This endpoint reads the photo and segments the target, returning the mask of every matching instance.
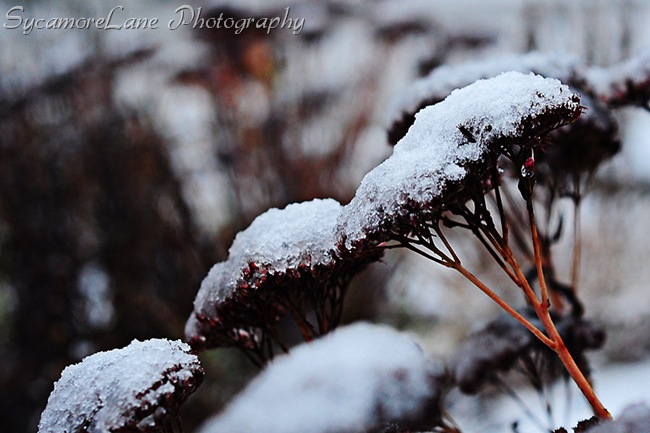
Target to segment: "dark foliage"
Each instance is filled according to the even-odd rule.
[[[489,384],[498,384],[507,373],[514,370],[522,371],[530,380],[533,385],[540,388],[545,384],[549,384],[561,375],[565,375],[553,352],[545,346],[517,321],[508,315],[502,315],[471,335],[452,355],[449,362],[451,373],[458,387],[465,393],[476,394]],[[589,372],[585,351],[600,348],[604,342],[604,333],[603,329],[586,320],[567,315],[562,317],[555,317],[554,321],[568,349],[585,374]],[[528,310],[523,314],[533,323],[539,324],[533,312]]]

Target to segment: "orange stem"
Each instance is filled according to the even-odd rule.
[[[550,347],[554,344],[548,337],[500,297],[490,289],[468,270],[458,263],[455,263],[452,267],[462,274],[466,278],[509,314],[519,322],[545,344]]]

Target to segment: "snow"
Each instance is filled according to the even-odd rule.
[[[77,280],[77,287],[82,299],[80,312],[83,319],[83,326],[87,326],[94,329],[106,329],[111,325],[115,318],[115,312],[110,284],[110,277],[101,266],[93,262],[89,262],[82,267]]]
[[[506,72],[494,78],[478,81],[462,89],[455,90],[443,102],[423,109],[417,113],[415,123],[395,147],[393,155],[365,176],[353,200],[344,208],[339,219],[339,235],[345,238],[345,246],[351,249],[366,236],[384,238],[379,234],[397,219],[408,217],[408,206],[414,205],[423,210],[439,211],[446,206],[444,192],[453,185],[458,186],[467,175],[469,166],[484,166],[475,173],[481,173],[500,150],[489,147],[526,138],[525,122],[529,121],[536,133],[542,133],[578,115],[580,108],[578,97],[556,79],[550,79],[532,74],[526,75],[516,72]],[[460,131],[462,126],[473,138],[468,137]],[[558,119],[558,110],[562,114]]]
[[[224,277],[227,267],[227,262],[222,262],[214,265],[203,280],[194,302],[195,311],[200,312],[204,315],[213,308],[208,308],[224,300],[230,292],[231,288],[227,283],[224,283]]]
[[[91,433],[104,433],[138,425],[146,432],[146,427],[152,427],[162,420],[175,415],[179,404],[200,382],[203,371],[197,357],[189,353],[191,348],[182,342],[163,339],[154,339],[141,342],[136,340],[124,348],[96,353],[83,359],[80,363],[69,366],[62,372],[61,377],[55,384],[39,423],[39,432],[58,433],[86,432]]]
[[[257,267],[270,269],[271,272],[284,273],[289,269],[295,269],[301,264],[309,266],[329,266],[334,264],[335,241],[334,236],[337,219],[342,206],[334,199],[316,199],[308,202],[290,204],[284,209],[273,208],[258,216],[247,229],[237,235],[230,249],[227,261],[215,264],[202,282],[194,303],[195,312],[208,316],[214,314],[214,307],[229,297],[237,286],[238,279],[242,278],[244,270],[249,268],[249,263],[255,263]]]
[[[311,201],[291,204],[283,209],[273,208],[257,217],[248,228],[237,235],[230,249],[228,262],[236,267],[244,267],[251,261],[280,269],[295,267],[300,263],[329,265],[333,260],[332,253],[334,246],[334,230],[341,205],[334,199],[316,199]]]
[[[419,418],[431,399],[439,397],[431,386],[434,369],[421,350],[411,338],[388,327],[363,323],[358,323],[338,330],[312,343],[298,346],[287,355],[276,359],[218,416],[209,421],[200,429],[200,433],[217,433],[260,432],[273,433],[364,432],[390,421],[412,421]]]
[[[367,6],[365,13],[369,16],[372,22],[379,28],[412,23],[415,24],[425,25],[430,29],[437,30],[437,16],[432,10],[430,3],[422,0],[404,0],[399,2],[395,2],[391,0],[383,0]]]
[[[532,52],[525,54],[504,54],[483,59],[454,64],[443,65],[433,70],[426,76],[416,81],[397,98],[390,110],[389,120],[398,119],[402,113],[414,113],[424,101],[442,100],[453,90],[467,85],[479,79],[490,78],[507,71],[516,71],[524,73],[532,72],[547,77],[559,79],[564,82],[578,72],[585,68],[576,58],[565,54],[547,54],[539,52]]]
[[[593,86],[596,94],[606,101],[610,101],[614,104],[621,103],[616,99],[620,95],[626,95],[630,93],[630,89],[646,84],[650,82],[650,51],[645,51],[624,61],[609,67],[593,68],[588,72],[588,77],[590,82]],[[643,102],[647,106],[648,98],[646,97]],[[644,92],[647,95],[648,91]]]

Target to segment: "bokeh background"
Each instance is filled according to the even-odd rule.
[[[319,197],[332,197],[347,204],[363,176],[391,152],[385,132],[393,102],[413,80],[441,64],[534,50],[572,54],[590,64],[607,66],[650,48],[650,4],[643,0],[550,0],[366,1],[356,0],[187,2],[208,17],[222,14],[236,18],[284,16],[287,6],[290,17],[306,19],[299,35],[288,29],[234,31],[165,27],[181,2],[46,1],[2,2],[2,24],[9,23],[5,14],[18,3],[24,7],[23,17],[104,17],[115,5],[125,6],[115,21],[131,17],[157,17],[161,24],[158,30],[35,30],[26,35],[19,29],[0,28],[0,431],[19,433],[35,431],[40,413],[62,368],[93,352],[125,346],[134,338],[180,338],[199,284],[213,263],[225,259],[234,235],[266,209]],[[583,210],[584,248],[581,288],[588,315],[608,328],[609,342],[596,357],[595,377],[601,371],[602,399],[614,410],[636,399],[650,400],[647,391],[632,387],[650,377],[646,360],[650,347],[650,230],[650,114],[641,110],[620,110],[623,150],[597,176]],[[490,302],[459,278],[415,256],[394,252],[353,281],[344,320],[378,320],[417,333],[432,356],[444,356],[471,329],[497,312]],[[205,417],[218,411],[256,371],[237,353],[225,350],[201,355],[208,372],[205,385],[185,404],[183,418],[186,431],[192,431]],[[461,401],[457,416],[490,407]],[[476,252],[475,264],[480,270],[485,261]]]

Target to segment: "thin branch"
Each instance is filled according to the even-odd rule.
[[[439,226],[436,226],[434,229],[438,236],[441,240],[445,246],[447,250],[451,255],[453,259],[453,261],[460,263],[460,260],[458,256],[448,241],[446,237],[443,233]]]
[[[576,363],[563,341],[552,320],[547,309],[544,315],[538,315],[546,331],[550,338],[554,343],[553,349],[569,374],[589,403],[594,411],[595,415],[602,419],[611,419],[611,415],[597,397],[591,385]]]
[[[554,346],[554,342],[550,339],[541,331],[506,302],[483,283],[474,275],[461,265],[458,263],[451,266],[455,269],[496,303],[509,314],[518,321],[539,339],[541,342],[550,347]]]
[[[509,214],[506,211],[506,219],[511,222],[510,226],[515,242],[523,254],[532,262],[534,261],[533,255],[530,251],[528,243],[526,241],[526,237],[523,233],[525,231],[521,225],[524,220],[521,213],[518,210],[519,206],[507,187],[503,188],[503,195],[509,203],[509,207],[513,213]]]
[[[580,277],[581,255],[582,249],[581,226],[581,207],[580,188],[579,179],[576,182],[576,195],[574,199],[574,210],[573,233],[573,250],[571,274],[571,286],[576,294],[578,290]]]
[[[509,245],[509,235],[508,220],[507,220],[500,191],[500,185],[497,183],[494,189],[494,194],[497,207],[501,224],[501,235],[503,239],[505,245]]]
[[[550,304],[547,287],[545,279],[541,254],[541,246],[536,223],[532,199],[530,198],[526,200],[533,246],[533,249],[535,258],[535,262],[541,294],[541,300],[540,302],[543,308],[549,308]]]

